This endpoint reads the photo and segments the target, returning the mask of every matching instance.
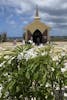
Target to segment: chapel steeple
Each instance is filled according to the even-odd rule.
[[[36,6],[36,10],[34,19],[36,20],[40,20],[38,8],[37,4]]]

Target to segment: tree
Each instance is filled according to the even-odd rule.
[[[5,31],[3,34],[2,32],[1,38],[2,42],[6,42],[7,40],[7,33]]]
[[[0,35],[0,43],[1,41],[1,33]]]

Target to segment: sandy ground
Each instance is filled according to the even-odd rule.
[[[55,42],[56,46],[57,46],[60,47],[58,46],[63,47],[67,47],[67,42]]]
[[[17,44],[17,46],[22,45],[22,42],[17,42],[15,46],[13,43],[14,42],[6,42],[4,43],[0,43],[0,51],[4,49],[11,49],[15,47]],[[55,46],[56,47],[67,48],[67,42],[52,42],[51,44]]]

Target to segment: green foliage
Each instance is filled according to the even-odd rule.
[[[36,57],[32,58],[31,58],[27,60],[24,58],[23,58],[20,60],[18,60],[17,56],[22,52],[30,50],[33,47],[30,45],[26,45],[24,46],[18,47],[10,54],[8,54],[8,59],[5,58],[6,55],[5,55],[0,58],[0,62],[2,66],[0,68],[0,84],[2,84],[2,88],[3,87],[1,92],[2,92],[1,100],[26,100],[23,98],[28,97],[30,99],[32,97],[36,97],[36,99],[40,98],[40,100],[55,100],[55,91],[58,86],[60,89],[61,90],[64,85],[65,84],[67,83],[66,80],[67,73],[63,74],[61,71],[61,69],[64,65],[64,60],[65,62],[66,58],[64,55],[63,57],[61,56],[59,60],[60,61],[53,61],[53,60],[50,54],[51,46],[48,46],[44,48],[39,49],[39,53]],[[41,55],[41,54],[44,50],[46,53],[47,54]]]

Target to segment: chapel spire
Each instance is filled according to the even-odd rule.
[[[36,15],[34,16],[38,17],[39,16],[38,7],[36,4]]]
[[[37,4],[36,6],[36,10],[34,19],[36,20],[40,20],[38,8]]]

